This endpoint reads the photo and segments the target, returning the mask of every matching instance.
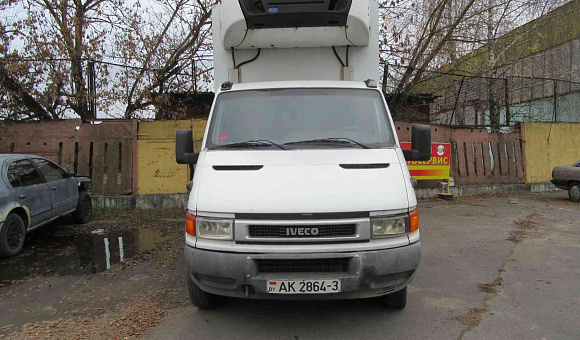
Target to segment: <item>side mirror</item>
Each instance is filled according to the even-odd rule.
[[[403,150],[404,158],[405,156],[406,161],[429,161],[431,157],[431,129],[429,125],[416,125],[412,127],[412,143],[411,150]]]
[[[176,134],[176,162],[179,164],[196,164],[199,158],[199,154],[194,152],[193,137],[193,133],[191,129],[185,130],[178,130]]]
[[[72,177],[71,178],[76,176],[75,172],[70,170],[67,170],[67,173],[68,177]]]

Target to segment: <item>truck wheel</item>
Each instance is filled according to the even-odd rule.
[[[403,288],[403,289],[391,294],[389,294],[383,297],[383,304],[387,307],[397,309],[404,309],[406,305],[407,301],[407,287]]]
[[[578,183],[572,183],[569,187],[568,191],[569,193],[569,199],[574,202],[580,202],[580,184]]]
[[[190,299],[194,306],[195,306],[202,310],[208,310],[213,309],[221,305],[222,300],[219,296],[205,292],[199,286],[194,283],[189,274],[188,275],[188,288]]]
[[[10,213],[7,217],[0,231],[0,257],[8,257],[13,256],[21,252],[25,241],[26,231],[25,225],[21,217],[14,213]]]
[[[85,224],[89,222],[91,218],[92,214],[92,200],[90,196],[87,192],[80,192],[79,197],[78,204],[76,210],[72,213],[74,223],[79,224]]]

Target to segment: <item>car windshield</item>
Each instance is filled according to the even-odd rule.
[[[206,144],[207,149],[222,148],[226,149],[237,148],[273,149],[284,150],[275,145],[285,145],[289,148],[318,148],[339,147],[360,148],[368,147],[377,148],[395,146],[395,141],[382,97],[378,91],[361,89],[311,89],[286,89],[258,90],[223,93],[219,95],[215,107]]]

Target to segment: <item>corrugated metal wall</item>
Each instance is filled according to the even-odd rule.
[[[580,124],[552,123],[525,123],[522,129],[525,146],[526,172],[526,183],[535,183],[548,182],[551,178],[552,169],[557,166],[569,166],[580,160]]]
[[[196,151],[200,151],[201,143],[205,130],[206,120],[200,119],[191,119],[187,120],[143,122],[139,124],[138,135],[137,159],[138,169],[137,168],[138,179],[137,190],[139,194],[162,194],[183,193],[187,192],[186,185],[189,181],[192,175],[190,166],[177,164],[175,160],[175,139],[176,131],[180,129],[193,129],[194,133],[194,147]]]

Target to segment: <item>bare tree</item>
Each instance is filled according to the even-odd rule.
[[[159,12],[153,13],[149,10],[143,12],[138,20],[132,20],[126,30],[117,35],[118,50],[122,52],[122,58],[125,63],[133,67],[130,73],[120,74],[122,79],[127,85],[125,99],[126,103],[125,118],[129,119],[136,116],[140,110],[148,109],[153,106],[160,108],[169,103],[168,93],[172,92],[185,91],[192,88],[197,89],[197,79],[201,76],[207,84],[210,80],[211,63],[205,58],[211,49],[211,6],[216,0],[199,0],[195,1],[179,0],[175,1],[167,0],[158,0],[157,5]]]
[[[31,112],[30,117],[34,119],[57,119],[63,117],[68,108],[83,119],[94,118],[94,114],[89,105],[90,100],[96,100],[88,94],[86,69],[88,60],[101,60],[105,51],[107,34],[116,26],[111,19],[116,17],[115,13],[124,6],[124,2],[119,0],[17,0],[2,3],[2,9],[6,11],[19,11],[18,15],[3,18],[3,25],[14,30],[12,43],[16,42],[20,46],[9,48],[3,51],[2,66],[3,87],[12,97],[15,102],[20,103]],[[26,72],[12,72],[17,69],[26,69]],[[102,90],[97,96],[104,96]]]
[[[382,2],[381,59],[383,63],[383,91],[391,93],[390,99],[391,109],[395,116],[410,94],[425,76],[430,76],[432,72],[442,72],[485,75],[490,78],[499,77],[495,72],[509,47],[497,43],[505,33],[541,15],[568,0],[551,1],[547,0],[398,0]],[[458,69],[459,59],[468,55],[477,56],[473,52],[483,46],[487,46],[488,60],[482,69],[466,71],[465,67]],[[494,96],[494,82],[490,81],[489,98],[490,120],[496,124],[499,120],[499,107]],[[385,82],[391,83],[386,87]]]

